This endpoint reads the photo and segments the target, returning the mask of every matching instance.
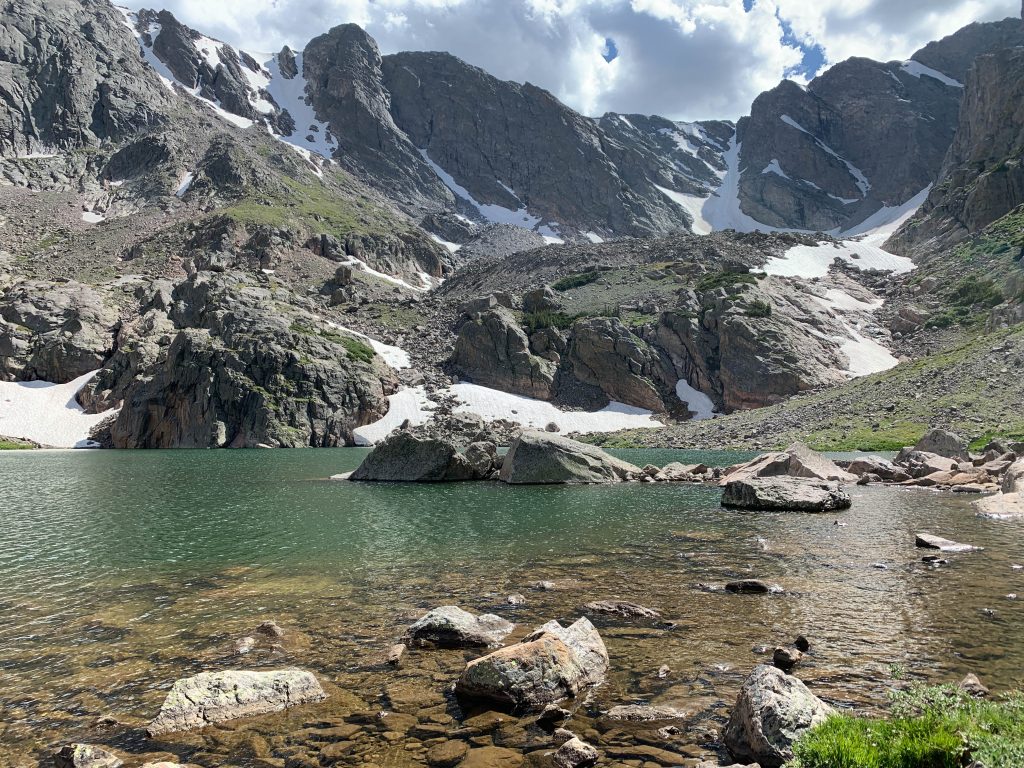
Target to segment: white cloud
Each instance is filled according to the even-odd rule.
[[[576,109],[593,116],[607,111],[653,113],[679,119],[736,118],[745,113],[756,94],[773,86],[803,58],[793,39],[784,44],[781,18],[787,20],[797,41],[820,44],[833,63],[856,54],[884,60],[907,58],[915,49],[972,21],[997,19],[1020,13],[1017,0],[849,0],[756,0],[748,13],[742,0],[215,0],[164,0],[165,6],[188,25],[250,51],[272,52],[286,43],[299,50],[311,38],[342,22],[357,22],[376,38],[384,54],[405,50],[446,50],[504,79],[528,81],[545,88]],[[607,38],[614,40],[620,56],[609,63],[603,58]],[[120,0],[136,8],[152,5],[151,0]]]

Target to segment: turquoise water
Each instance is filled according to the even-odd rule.
[[[1024,523],[976,519],[965,496],[883,488],[853,488],[854,508],[838,515],[746,514],[721,510],[716,488],[675,484],[526,488],[487,483],[434,486],[338,483],[326,478],[356,467],[365,451],[341,450],[210,452],[16,452],[0,454],[3,524],[0,542],[0,765],[31,766],[43,751],[69,738],[111,740],[140,760],[154,745],[94,730],[95,717],[111,714],[136,729],[152,717],[172,680],[209,668],[299,665],[343,690],[320,715],[344,719],[357,709],[426,712],[439,706],[458,721],[457,705],[435,700],[468,658],[462,652],[415,652],[399,676],[403,693],[392,690],[396,673],[379,668],[380,654],[424,610],[445,603],[507,615],[525,631],[552,618],[572,621],[590,599],[618,597],[658,608],[668,624],[595,618],[612,656],[612,674],[579,717],[616,703],[650,701],[695,710],[694,721],[675,747],[714,750],[703,731],[718,725],[744,676],[763,656],[757,652],[806,633],[816,649],[798,674],[838,705],[878,708],[897,677],[944,681],[973,670],[996,689],[1020,683],[1024,661],[1023,603],[1006,595],[1023,592]],[[938,568],[923,566],[912,539],[921,529],[985,547]],[[258,765],[197,737],[185,737],[161,750],[211,765]],[[238,658],[230,647],[267,617],[287,628],[285,647]],[[619,450],[622,457],[640,464],[674,461],[728,464],[746,455]],[[787,594],[776,598],[732,596],[710,588],[737,577],[759,577],[782,584]],[[293,749],[295,723],[277,718],[260,724],[271,761]],[[419,745],[369,736],[365,749],[402,750],[397,764],[422,764]],[[525,606],[511,608],[504,597],[515,591],[528,597]],[[529,589],[540,578],[557,583],[552,592]],[[651,676],[662,663],[675,670],[665,681]]]

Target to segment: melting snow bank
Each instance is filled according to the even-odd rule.
[[[840,350],[850,359],[847,371],[854,377],[864,376],[888,370],[897,366],[899,362],[886,347],[874,340],[863,336],[850,327],[848,331],[853,339],[841,340]]]
[[[693,414],[693,420],[704,420],[712,418],[716,415],[713,402],[709,396],[691,386],[684,378],[677,382],[676,389],[677,397],[686,404],[688,409]]]
[[[525,427],[543,429],[550,423],[556,424],[562,432],[574,432],[587,433],[616,431],[622,429],[663,427],[662,423],[652,418],[651,411],[615,402],[596,412],[570,411],[561,411],[549,402],[524,397],[468,383],[458,383],[446,390],[462,403],[454,411],[477,414],[486,420],[506,419]]]
[[[388,413],[381,420],[354,430],[356,446],[370,446],[382,441],[401,426],[407,419],[412,426],[422,425],[429,420],[434,404],[427,399],[424,387],[420,386],[401,390],[388,398],[390,405]]]
[[[330,321],[325,321],[328,326],[364,340],[373,348],[375,352],[383,358],[387,365],[396,370],[407,369],[412,366],[411,359],[408,353],[400,347],[386,344],[357,331]]]
[[[86,448],[99,446],[88,439],[94,427],[117,411],[113,410],[98,414],[88,414],[76,401],[76,395],[97,372],[92,372],[65,384],[56,384],[38,381],[26,382],[0,382],[0,435],[31,441],[48,447],[65,448]]]
[[[787,277],[798,277],[810,279],[826,276],[832,264],[836,259],[840,259],[861,270],[875,270],[892,272],[900,274],[914,270],[914,264],[911,259],[889,253],[872,243],[874,237],[860,241],[822,242],[815,246],[798,245],[790,249],[781,257],[774,257],[760,270],[766,274]]]

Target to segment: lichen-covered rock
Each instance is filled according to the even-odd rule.
[[[582,618],[567,628],[554,621],[545,624],[522,641],[470,662],[456,684],[456,692],[466,697],[484,699],[524,709],[539,709],[545,705],[578,695],[583,689],[601,682],[608,669],[608,655],[601,637],[589,620]]]
[[[827,512],[846,509],[851,506],[851,498],[834,482],[788,477],[732,479],[726,483],[721,502],[724,507],[744,509],[815,512]]]
[[[156,717],[148,726],[147,731],[151,738],[172,732],[187,731],[230,720],[276,712],[291,707],[324,700],[327,696],[317,679],[309,672],[295,669],[272,671],[237,671],[207,672],[175,682]]]
[[[514,624],[493,614],[474,615],[456,606],[442,606],[428,612],[409,627],[408,634],[411,640],[418,643],[426,642],[443,647],[454,647],[487,646],[499,644],[515,628]]]
[[[455,444],[448,440],[426,436],[421,436],[402,430],[394,433],[376,446],[349,478],[354,481],[415,482],[454,482],[486,479],[490,476],[497,456],[489,454],[481,444],[472,444],[465,454],[459,452]]]
[[[588,743],[575,736],[560,745],[553,755],[553,762],[560,768],[585,768],[594,764],[598,761],[600,754],[597,749]]]
[[[589,484],[622,482],[642,473],[638,467],[613,457],[598,448],[546,432],[528,431],[515,440],[504,458],[500,473],[500,480],[512,484]]]
[[[793,757],[792,744],[806,731],[823,722],[833,711],[831,707],[820,700],[799,680],[770,665],[758,665],[745,682],[738,696],[723,734],[723,741],[734,759],[745,762],[757,762],[766,768],[777,768]]]

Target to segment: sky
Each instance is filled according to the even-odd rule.
[[[608,112],[658,114],[677,120],[735,119],[747,113],[754,98],[786,77],[804,82],[829,65],[856,55],[882,60],[906,59],[917,49],[970,23],[1021,15],[1019,0],[163,0],[163,6],[185,23],[213,37],[250,51],[273,52],[287,44],[296,49],[336,24],[355,21],[369,31],[385,54],[406,50],[445,50],[504,79],[533,83],[547,89],[576,110],[593,117]],[[114,0],[135,8],[160,6],[160,0]]]

